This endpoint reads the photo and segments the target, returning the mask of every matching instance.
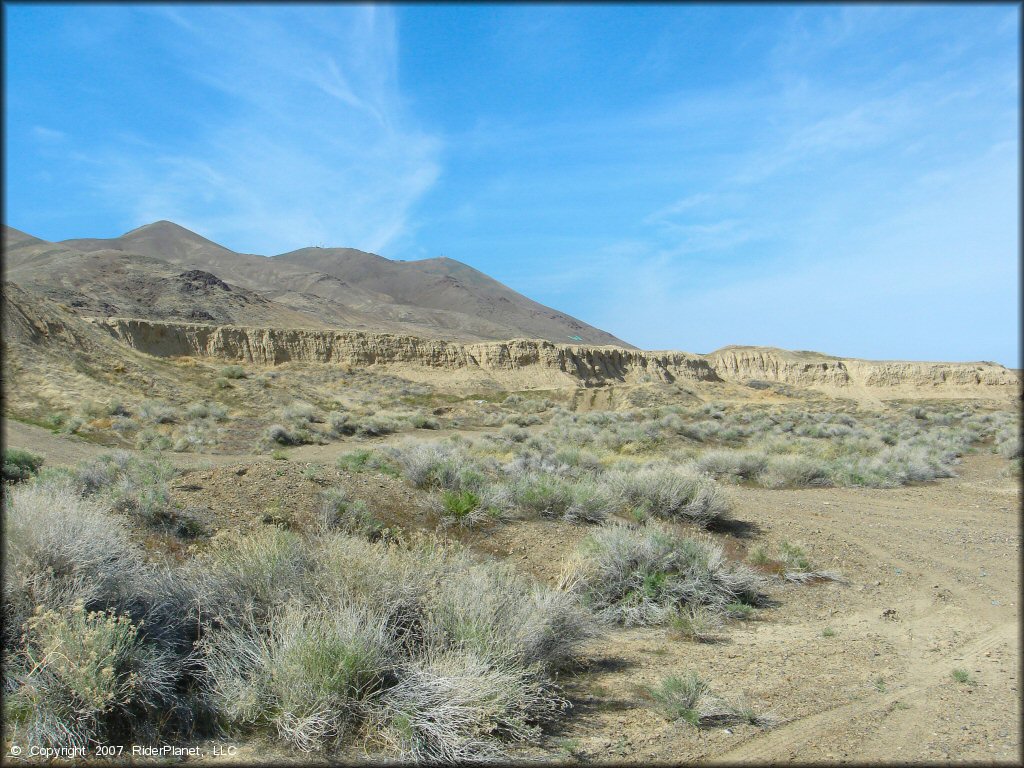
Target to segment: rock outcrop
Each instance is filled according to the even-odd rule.
[[[871,392],[888,396],[951,396],[1012,397],[1020,394],[1019,374],[994,363],[934,363],[873,361],[837,358],[811,352],[797,352],[761,347],[728,347],[708,355],[633,350],[610,346],[580,346],[525,339],[496,342],[462,343],[395,334],[340,330],[258,328],[117,318],[91,318],[89,322],[135,350],[163,357],[194,356],[275,365],[290,362],[313,362],[401,369],[405,375],[431,371],[464,380],[478,375],[515,388],[574,386],[592,387],[615,383],[668,382],[770,382],[840,394]]]
[[[535,386],[599,386],[611,382],[672,381],[683,379],[693,381],[719,381],[718,377],[702,357],[680,352],[646,352],[609,346],[593,347],[558,344],[541,340],[517,339],[500,342],[462,343],[404,335],[338,330],[252,328],[191,323],[166,323],[140,319],[92,318],[88,321],[110,333],[116,339],[137,350],[162,357],[195,356],[273,365],[289,362],[313,362],[360,366],[387,366],[418,367],[450,372],[476,370],[500,381]]]
[[[762,347],[726,347],[704,357],[721,379],[735,382],[770,381],[801,387],[825,389],[864,388],[912,388],[923,391],[940,391],[950,389],[995,387],[1009,392],[1020,386],[1019,375],[998,364],[987,362],[958,363],[881,361],[836,358],[811,352],[798,352]]]

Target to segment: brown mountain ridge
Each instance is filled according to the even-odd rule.
[[[87,316],[124,316],[166,321],[202,322],[286,328],[346,328],[399,333],[460,341],[502,340],[516,337],[633,347],[611,334],[530,299],[465,264],[446,258],[401,262],[351,248],[306,248],[270,257],[235,252],[169,221],[158,221],[114,238],[83,238],[50,243],[10,227],[5,227],[5,279]]]

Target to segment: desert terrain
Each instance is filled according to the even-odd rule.
[[[350,249],[309,249],[256,262],[163,221],[116,239],[46,243],[8,228],[3,325],[5,488],[5,756],[12,762],[32,749],[144,744],[198,750],[184,762],[544,761],[553,763],[1020,762],[1020,378],[995,363],[868,361],[768,348],[730,347],[707,354],[639,350],[451,262],[398,263]],[[73,264],[73,277],[54,277],[53,259]]]

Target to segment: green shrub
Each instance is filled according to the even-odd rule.
[[[713,634],[721,625],[721,613],[707,606],[690,604],[676,611],[671,617],[669,623],[672,630],[678,635],[685,639],[700,642],[708,642],[713,638]]]
[[[215,708],[231,728],[243,732],[271,725],[281,737],[302,751],[313,751],[341,741],[362,714],[369,698],[379,691],[391,669],[393,650],[381,618],[366,610],[344,604],[329,610],[292,604],[270,618],[267,634],[251,623],[214,629],[202,642],[201,649],[208,676],[208,690]]]
[[[44,457],[27,450],[18,448],[4,448],[3,482],[8,483],[13,483],[25,480],[37,474],[44,462]]]
[[[735,451],[717,450],[704,453],[697,462],[698,469],[714,476],[725,478],[733,482],[755,480],[763,473],[768,464],[768,459],[764,454],[752,451]]]
[[[779,546],[780,559],[785,565],[788,570],[795,571],[807,571],[811,570],[811,564],[804,551],[799,545],[791,543],[787,541],[782,541]]]
[[[445,515],[449,516],[458,521],[462,520],[468,516],[478,508],[480,504],[479,496],[468,490],[457,491],[445,490],[442,493],[442,505]]]
[[[962,668],[955,668],[952,672],[952,677],[955,682],[970,685],[974,685],[975,683],[967,669]]]
[[[180,417],[179,412],[172,406],[165,403],[153,401],[144,401],[138,409],[139,417],[145,421],[150,421],[156,424],[176,423]]]
[[[102,455],[94,460],[79,463],[73,470],[74,482],[83,495],[98,494],[108,501],[114,510],[130,515],[149,525],[159,526],[173,523],[168,482],[177,473],[170,464],[161,458],[137,458],[126,452],[116,452]]]
[[[392,476],[400,476],[400,471],[389,462],[387,458],[371,450],[361,449],[343,454],[336,461],[338,468],[352,472],[375,471]]]
[[[680,676],[676,675],[667,677],[656,687],[648,689],[658,706],[659,712],[668,720],[682,720],[694,726],[699,726],[701,717],[700,706],[710,691],[708,684],[692,671]]]
[[[410,420],[410,424],[415,428],[420,429],[436,430],[440,429],[440,422],[436,419],[421,414],[413,416]]]

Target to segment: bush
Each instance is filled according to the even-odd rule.
[[[360,500],[352,500],[343,488],[338,487],[325,490],[322,495],[320,514],[321,525],[327,530],[338,530],[373,541],[381,538],[385,529],[384,524],[372,514],[365,503]]]
[[[768,463],[768,459],[765,455],[751,451],[736,451],[719,450],[705,452],[697,462],[697,468],[717,477],[723,477],[735,482],[755,480],[764,471]]]
[[[507,487],[511,501],[520,510],[549,517],[562,517],[574,502],[573,489],[569,483],[554,475],[530,472],[508,482]]]
[[[41,609],[25,623],[25,642],[5,674],[5,712],[13,742],[23,741],[33,747],[87,747],[146,729],[148,719],[155,719],[173,698],[176,677],[170,657],[153,646],[142,642],[136,625],[128,617],[110,612],[87,612],[81,601],[59,609]]]
[[[707,642],[712,639],[714,631],[721,626],[722,613],[705,606],[690,604],[679,610],[670,618],[670,625],[674,632],[685,639],[700,642]]]
[[[758,715],[750,706],[733,706],[712,693],[710,686],[692,671],[685,674],[667,677],[656,687],[647,689],[647,693],[653,700],[658,710],[667,720],[676,721],[681,720],[695,727],[719,727],[742,723],[768,728],[776,722],[775,717]]]
[[[468,490],[457,491],[445,490],[442,494],[442,505],[445,515],[452,517],[457,521],[462,520],[468,516],[478,508],[480,504],[480,498],[475,494]]]
[[[398,684],[384,692],[374,717],[375,730],[385,746],[402,761],[449,764],[508,758],[501,741],[535,741],[539,735],[538,721],[549,719],[567,706],[567,702],[559,696],[535,673],[469,652],[444,651],[404,664]]]
[[[3,482],[8,483],[14,483],[23,481],[37,474],[44,462],[44,457],[24,449],[14,448],[4,448]]]
[[[384,449],[393,459],[406,479],[415,486],[421,488],[438,488],[443,490],[480,492],[484,487],[486,479],[481,467],[463,451],[453,445],[435,442],[428,443],[407,444],[397,447]]]
[[[81,499],[71,482],[21,484],[11,490],[5,503],[4,530],[5,557],[3,590],[5,646],[14,643],[22,625],[39,605],[59,611],[81,601],[89,610],[124,605],[144,577],[143,561],[130,539],[124,521],[113,515],[102,501]]]
[[[665,718],[672,721],[681,719],[690,724],[696,726],[700,724],[700,706],[710,691],[710,687],[695,672],[689,672],[682,676],[671,676],[666,678],[656,687],[649,690],[650,694],[657,703],[659,711]]]
[[[266,636],[258,626],[245,623],[212,631],[202,642],[203,661],[209,676],[209,694],[217,711],[235,728],[244,732],[263,725],[272,725],[281,737],[303,751],[315,751],[348,735],[347,727],[356,721],[369,698],[379,691],[391,670],[393,650],[381,617],[367,610],[343,604],[329,610],[292,604],[271,618]]]
[[[562,584],[602,617],[626,625],[655,625],[667,622],[682,608],[705,605],[720,612],[731,602],[757,603],[760,599],[758,577],[743,566],[727,564],[721,546],[706,538],[684,538],[651,522],[637,529],[618,524],[601,527],[585,539],[562,575]]]
[[[316,408],[310,403],[302,401],[295,401],[290,404],[281,410],[281,415],[284,420],[299,426],[323,420],[318,417]]]
[[[108,500],[114,510],[137,517],[146,524],[156,526],[166,526],[175,522],[170,502],[168,482],[175,474],[173,467],[162,459],[138,459],[125,452],[103,455],[95,460],[81,463],[73,470],[77,486],[84,495],[101,494]]]
[[[355,434],[356,428],[355,424],[350,423],[350,414],[343,412],[330,412],[328,419],[328,424],[332,433],[339,435],[350,435]]]
[[[440,429],[440,423],[437,419],[420,414],[412,417],[409,422],[414,428],[421,429],[437,430]]]
[[[640,515],[692,521],[702,526],[727,514],[729,507],[728,501],[714,480],[688,467],[651,465],[634,471],[616,470],[606,473],[605,480],[625,504],[629,505]]]
[[[141,404],[138,410],[139,415],[143,420],[150,421],[156,424],[176,423],[180,417],[179,413],[174,407],[167,404],[153,401],[146,401]]]
[[[220,376],[226,379],[235,380],[246,378],[247,375],[243,367],[239,365],[230,365],[221,368],[219,372]]]
[[[247,535],[222,539],[219,545],[197,560],[198,573],[202,573],[203,612],[220,617],[225,622],[237,621],[241,617],[259,622],[267,621],[275,608],[303,594],[303,587],[313,566],[311,554],[298,534],[268,525]]]
[[[769,488],[805,487],[810,486],[825,486],[831,484],[830,473],[827,464],[804,456],[783,454],[770,456],[766,470],[760,479],[761,484]]]
[[[404,427],[402,423],[390,417],[379,415],[365,417],[356,426],[356,434],[367,437],[374,437],[389,434],[400,431]]]
[[[309,431],[303,428],[291,429],[280,424],[274,424],[267,429],[266,436],[269,442],[284,446],[291,446],[304,444],[312,442],[312,436]]]

